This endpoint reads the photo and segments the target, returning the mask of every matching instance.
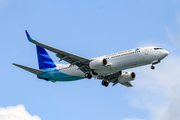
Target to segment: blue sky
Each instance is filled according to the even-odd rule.
[[[179,79],[180,63],[179,64],[180,57],[180,0],[161,0],[157,1],[153,0],[149,1],[145,0],[110,0],[93,0],[89,1],[79,0],[68,0],[64,1],[46,0],[0,0],[0,46],[1,61],[0,104],[0,118],[3,120],[20,120],[25,118],[28,120],[53,120],[57,119],[68,120],[97,120],[101,119],[106,120],[163,120],[176,119],[180,117],[179,107],[180,95],[179,97],[180,85]],[[162,47],[170,52],[169,56],[156,66],[154,71],[150,70],[150,65],[125,71],[134,71],[137,75],[136,80],[132,82],[134,88],[127,88],[119,84],[113,87],[110,86],[106,88],[102,86],[100,80],[92,80],[85,79],[73,82],[59,82],[53,83],[44,81],[39,79],[34,75],[12,65],[12,63],[16,63],[36,68],[38,68],[37,58],[35,45],[27,41],[24,30],[28,30],[32,38],[41,42],[66,51],[88,58],[92,58],[139,47],[151,45]],[[55,54],[48,51],[53,60],[58,63],[58,59]]]

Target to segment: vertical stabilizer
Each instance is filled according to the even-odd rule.
[[[48,54],[44,48],[37,45],[36,44],[37,52],[39,67],[39,69],[49,68],[53,68],[57,66],[55,64]]]

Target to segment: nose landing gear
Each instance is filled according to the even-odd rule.
[[[156,60],[152,62],[151,70],[152,69],[153,71],[155,68],[153,65],[160,63],[160,60]]]
[[[151,68],[153,70],[156,68],[152,65]]]

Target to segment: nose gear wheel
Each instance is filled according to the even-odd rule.
[[[151,68],[153,70],[156,68],[152,65]]]

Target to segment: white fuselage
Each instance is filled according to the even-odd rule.
[[[153,64],[151,63],[156,60],[161,60],[168,55],[168,53],[167,51],[157,47],[141,47],[143,48],[139,48],[125,51],[112,54],[103,56],[97,58],[91,59],[93,60],[102,58],[107,59],[108,65],[106,66],[102,66],[97,69],[94,69],[95,72],[98,73],[98,76],[103,76],[110,75],[119,71],[121,71],[127,69],[141,66],[149,64]],[[80,70],[79,70],[77,66],[68,64],[69,65],[63,65],[55,64],[57,65],[57,69],[58,71],[68,75],[75,76],[84,77],[84,73]],[[97,77],[97,75],[93,75],[93,77]],[[157,48],[159,49],[154,49]]]
[[[130,81],[135,80],[136,76],[137,75],[133,72],[122,72],[122,70],[124,70],[149,64],[152,64],[150,69],[155,69],[154,65],[158,63],[169,54],[168,51],[164,50],[161,48],[153,46],[145,47],[138,48],[125,51],[99,57],[91,59],[86,58],[55,48],[32,39],[27,31],[25,31],[28,39],[30,42],[36,44],[37,54],[38,56],[39,70],[25,66],[13,63],[13,65],[14,65],[30,72],[37,75],[38,78],[48,81],[56,82],[57,81],[73,81],[86,78],[91,79],[92,77],[103,80],[101,84],[107,87],[110,82],[112,82],[114,87],[117,83],[119,83],[128,87],[132,87],[132,83],[131,85]],[[60,58],[60,61],[64,60],[65,61],[69,63],[71,63],[66,65],[58,64],[54,63],[54,62],[48,54],[45,49],[49,50],[55,53],[58,58]]]

